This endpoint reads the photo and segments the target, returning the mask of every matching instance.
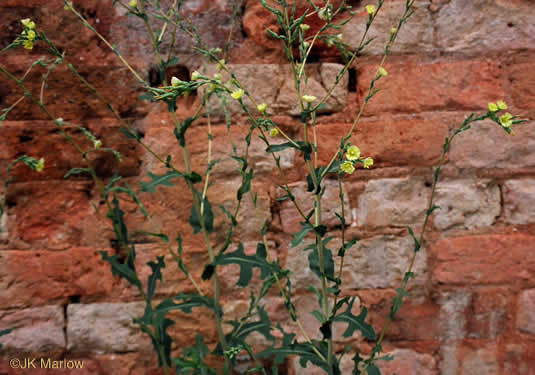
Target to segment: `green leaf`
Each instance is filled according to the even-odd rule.
[[[420,250],[421,246],[421,245],[418,240],[415,236],[413,231],[411,227],[409,225],[408,229],[410,234],[413,239],[415,244],[414,251],[417,252]]]
[[[280,144],[274,144],[270,145],[266,148],[266,152],[279,152],[289,148],[296,148],[292,143],[288,142]]]
[[[314,229],[310,224],[305,222],[301,222],[302,229],[294,234],[294,238],[292,239],[291,246],[292,248],[298,246],[304,239],[309,232]]]
[[[169,171],[162,175],[157,175],[150,172],[146,174],[153,180],[149,182],[141,182],[141,190],[144,192],[155,192],[156,186],[161,185],[171,187],[175,185],[171,182],[172,179],[185,176],[183,174],[177,171]]]
[[[122,127],[121,126],[120,130],[127,138],[131,139],[135,139],[139,142],[141,139],[141,135],[138,134],[135,130]]]
[[[357,243],[359,239],[357,238],[354,239],[345,243],[343,247],[340,248],[337,255],[342,257],[345,256],[345,252],[352,247]]]
[[[154,294],[156,288],[156,284],[157,280],[162,281],[162,276],[161,269],[165,268],[164,256],[157,256],[157,262],[150,261],[146,264],[151,268],[152,272],[148,279],[147,293],[147,297],[150,303]]]
[[[85,173],[91,174],[92,170],[89,168],[72,168],[65,174],[63,178],[65,178],[65,179],[73,175],[75,175]]]
[[[376,340],[376,335],[374,330],[372,326],[365,321],[367,314],[367,309],[364,307],[361,312],[358,316],[353,315],[351,311],[356,297],[353,297],[347,301],[347,309],[342,313],[334,317],[333,320],[335,322],[344,322],[348,324],[347,328],[343,335],[345,337],[351,337],[355,330],[359,330],[365,338],[372,340]]]
[[[214,217],[211,205],[207,198],[205,196],[203,207],[203,221],[205,229],[208,233],[212,233],[214,229],[213,226],[214,221]],[[190,215],[189,222],[192,227],[195,234],[199,233],[202,229],[201,220],[197,209],[194,204],[191,209],[191,213]],[[195,193],[199,196],[198,192]]]
[[[368,375],[381,375],[381,373],[378,367],[373,364],[370,364],[367,369],[367,371]]]
[[[195,294],[191,294],[179,293],[178,295],[172,298],[168,298],[161,302],[154,310],[154,314],[162,314],[164,315],[170,311],[175,310],[180,310],[186,313],[191,313],[193,308],[204,307],[213,311],[220,316],[224,315],[221,308],[212,298]]]
[[[141,284],[134,269],[129,264],[125,263],[120,263],[118,259],[117,255],[109,256],[107,251],[100,251],[103,261],[107,262],[111,265],[112,275],[114,276],[118,276],[125,279],[131,284],[141,289]]]
[[[267,261],[265,255],[265,251],[257,247],[257,253],[254,255],[245,255],[243,245],[241,242],[238,247],[234,252],[219,254],[216,257],[214,261],[214,265],[221,265],[238,264],[240,267],[240,276],[237,285],[242,287],[246,287],[252,278],[253,272],[253,268],[259,268],[261,271],[261,279],[264,279],[273,273],[278,273],[280,270],[278,264],[272,264]]]
[[[426,214],[427,216],[431,215],[433,211],[437,209],[441,209],[441,207],[437,205],[433,205],[431,208],[426,211]]]
[[[324,270],[324,274],[322,274],[320,265],[319,258],[318,246],[315,244],[311,245],[304,250],[312,249],[313,251],[309,254],[308,258],[310,269],[321,279],[323,275],[330,280],[334,280],[335,268],[333,257],[330,249],[326,248],[325,243],[327,241],[323,241],[324,243],[322,247],[323,249]]]
[[[194,122],[197,118],[198,117],[189,117],[177,127],[174,130],[174,134],[177,139],[182,147],[185,147],[186,143],[185,134],[188,129]],[[174,102],[177,99],[173,99]]]

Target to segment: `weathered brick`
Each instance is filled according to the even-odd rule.
[[[0,337],[0,342],[3,346],[3,351],[19,354],[24,353],[58,353],[64,351],[66,344],[66,338],[63,330],[64,326],[64,315],[62,306],[44,306],[42,307],[5,311],[0,311],[0,330],[7,329],[14,329],[10,334]],[[9,307],[3,303],[2,306]]]
[[[372,157],[374,161],[374,168],[411,165],[412,166],[428,166],[437,164],[441,155],[444,139],[448,134],[448,127],[440,118],[414,116],[409,119],[402,116],[384,115],[376,119],[364,119],[356,126],[351,139],[351,143],[358,146],[361,151],[362,157]],[[346,136],[353,124],[345,124],[335,123],[333,124],[319,124],[316,129],[318,140],[318,164],[327,165],[339,147],[342,137]]]
[[[504,373],[522,375],[535,375],[535,340],[525,339],[518,337],[514,337],[505,345]]]
[[[535,192],[533,188],[535,185],[535,179],[531,179],[527,179],[513,180],[509,180],[504,183],[504,190],[503,194],[504,204],[504,211],[505,221],[512,224],[527,224],[535,221],[535,209],[533,206],[533,202],[535,202]]]
[[[60,117],[69,121],[78,122],[82,119],[92,119],[102,117],[114,117],[111,111],[70,71],[66,65],[59,65],[48,77],[43,101],[48,111],[56,118]],[[134,117],[142,115],[136,111],[144,108],[138,101],[138,97],[141,93],[138,84],[127,68],[119,65],[104,67],[85,64],[74,65],[80,74],[85,79],[125,117]],[[18,105],[8,116],[13,119],[17,118],[47,120],[48,116],[39,107],[30,100],[26,99]],[[12,56],[3,60],[3,65],[6,70],[18,77],[22,77],[33,61],[26,56]],[[46,73],[46,68],[38,66],[29,73],[23,83],[38,101],[42,84],[42,75]],[[24,93],[13,81],[2,78],[5,89],[11,98],[8,103],[12,104]]]
[[[131,319],[143,316],[144,303],[138,302],[130,303],[75,304],[70,304],[67,308],[67,327],[68,349],[74,352],[100,352],[151,351],[151,346],[149,337],[142,333],[138,325],[133,323]]]
[[[399,32],[398,36],[392,49],[392,53],[424,53],[433,51],[432,37],[433,35],[433,28],[431,16],[427,8],[430,2],[425,0],[423,1],[416,1],[414,5],[415,12],[407,21]],[[403,1],[390,1],[384,3],[376,18],[367,34],[366,40],[375,38],[372,43],[365,48],[363,53],[369,55],[384,55],[386,45],[390,38],[391,30],[393,26],[398,24],[399,20],[404,12],[406,3]],[[368,15],[364,8],[367,3],[361,3],[351,9],[358,13],[342,29],[344,36],[344,40],[353,50],[357,48],[365,31],[366,23],[368,20]]]
[[[504,97],[504,90],[502,86],[500,77],[501,71],[498,63],[488,60],[476,60],[430,63],[417,63],[401,60],[389,62],[385,67],[389,75],[378,80],[373,88],[382,89],[366,104],[365,115],[374,115],[387,112],[396,113],[409,113],[442,110],[478,110],[487,108],[487,103]],[[376,76],[378,64],[360,66],[357,75],[357,87],[361,104],[368,93],[371,80]]]
[[[267,114],[281,114],[300,115],[299,99],[296,93],[293,77],[289,65],[261,64],[246,64],[232,65],[228,66],[234,73],[240,83],[251,93],[257,104],[267,103]],[[323,97],[332,85],[343,65],[332,63],[324,63],[320,64],[311,64],[305,68],[305,72],[308,77],[308,81],[302,80],[301,95],[312,94],[319,99]],[[325,107],[317,112],[321,113],[325,112],[329,113],[342,111],[346,102],[348,76],[347,72],[340,80],[327,101]],[[228,102],[228,109],[230,113],[239,113],[243,111],[237,100],[229,97]],[[212,106],[214,114],[222,116],[223,114],[219,98],[213,97]],[[244,97],[244,102],[249,111],[258,115],[257,107],[252,104],[250,99]],[[214,74],[217,70],[215,66],[209,66],[208,75]],[[229,76],[226,72],[222,72],[224,83],[228,80]]]
[[[42,173],[37,173],[21,163],[14,168],[11,175],[18,182],[41,179],[61,179],[72,168],[88,166],[74,146],[68,143],[64,136],[58,133],[58,127],[51,122],[41,121],[7,121],[3,123],[0,139],[4,146],[0,152],[0,167],[2,171],[6,171],[9,164],[21,155],[26,154],[37,159],[41,157],[45,158],[45,167]],[[109,152],[101,150],[89,153],[88,157],[99,177],[106,177],[118,173],[124,177],[138,174],[141,154],[141,149],[135,141],[129,140],[122,134],[116,121],[109,119],[83,121],[81,125],[89,130],[99,139],[103,142],[103,147],[109,147],[115,149],[121,154],[123,161],[121,162]],[[65,132],[85,151],[93,150],[93,143],[79,130],[65,126]],[[88,174],[69,177],[73,180],[81,178],[91,178]]]
[[[380,235],[359,241],[346,255],[343,276],[344,286],[351,289],[390,288],[398,288],[408,267],[412,255],[414,251],[414,242],[410,236],[402,237],[396,237],[389,235]],[[421,249],[417,256],[412,270],[417,278],[410,282],[409,289],[420,287],[424,284],[427,277],[427,253],[425,249]]]
[[[458,352],[460,370],[458,373],[462,375],[496,375],[500,374],[500,367],[498,355],[498,349],[496,345],[492,343],[488,344],[484,342],[470,345],[463,345]]]
[[[505,332],[508,316],[508,311],[513,304],[513,294],[509,288],[490,287],[488,288],[479,288],[473,291],[470,301],[470,305],[466,311],[466,329],[467,337],[478,339],[495,339]]]
[[[532,36],[532,26],[534,18],[530,1],[523,0],[512,2],[479,0],[467,2],[462,0],[453,0],[442,6],[437,15],[436,22],[436,36],[438,45],[441,50],[448,52],[459,52],[467,54],[482,53],[490,50],[495,51],[522,49],[534,49],[535,45]]]
[[[535,106],[535,79],[531,73],[535,67],[535,64],[524,63],[522,64],[514,64],[509,70],[509,79],[511,83],[511,89],[514,106],[524,109],[533,109]]]
[[[396,178],[373,180],[369,181],[366,186],[365,191],[360,195],[357,214],[357,221],[359,226],[366,228],[387,227],[387,226],[400,227],[405,227],[408,225],[414,225],[423,221],[430,193],[430,189],[422,178],[411,177],[409,178]]]
[[[18,251],[2,251],[2,262],[0,266],[0,281],[4,291],[0,298],[1,304],[4,308],[15,307],[23,307],[47,304],[51,302],[66,302],[70,296],[94,296],[105,295],[111,291],[114,279],[111,275],[109,265],[103,263],[96,248],[74,248],[63,251],[30,250]]]
[[[388,374],[409,375],[415,374],[428,375],[438,375],[437,364],[435,358],[429,354],[419,353],[412,350],[404,349],[397,349],[385,354],[393,356],[393,361],[381,361],[377,362],[378,366],[382,373]]]
[[[435,227],[441,230],[457,227],[468,229],[490,226],[500,214],[501,209],[500,198],[500,190],[497,184],[490,180],[484,180],[478,181],[474,180],[464,179],[465,180],[445,181],[437,184],[435,204],[441,208],[434,212],[434,223]]]
[[[327,180],[323,184],[325,187],[325,192],[322,197],[321,210],[322,223],[328,226],[334,226],[341,224],[335,213],[341,215],[341,211],[339,195],[339,187],[337,181]],[[293,233],[299,231],[301,228],[300,222],[304,221],[302,217],[296,209],[293,203],[289,200],[285,200],[282,205],[280,214],[283,228],[286,233]],[[290,189],[296,198],[296,202],[299,206],[306,216],[314,207],[314,201],[313,194],[307,191],[307,184],[303,182],[294,184],[290,184]],[[345,197],[344,202],[346,222],[350,222],[350,204],[349,199],[345,190],[344,185],[342,185]],[[280,197],[287,194],[279,188],[278,194]]]
[[[478,168],[499,169],[504,170],[514,168],[522,168],[533,167],[535,164],[535,155],[532,151],[532,147],[535,137],[535,128],[532,123],[528,123],[517,126],[513,126],[515,136],[513,137],[504,132],[502,128],[494,122],[485,121],[473,126],[469,131],[459,134],[453,141],[449,155],[449,159],[452,164],[459,168]]]
[[[535,260],[527,256],[531,251],[534,239],[532,235],[522,234],[496,234],[492,235],[477,235],[462,237],[443,239],[431,247],[431,254],[435,260],[432,278],[434,282],[446,284],[460,284],[471,285],[505,283],[516,285],[533,285],[535,270]]]
[[[535,334],[535,289],[530,289],[522,292],[518,299],[518,308],[516,324],[517,327],[520,331],[532,334]]]
[[[472,294],[468,291],[462,289],[453,291],[442,292],[437,300],[440,307],[439,322],[442,340],[446,341],[463,340],[466,336],[466,311],[472,300]],[[450,369],[457,360],[456,354],[448,346],[444,346],[442,355],[444,363]]]

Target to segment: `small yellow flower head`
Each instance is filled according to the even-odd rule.
[[[30,40],[26,40],[24,41],[23,42],[23,46],[25,49],[32,50],[34,45],[33,46],[33,42]]]
[[[219,73],[215,73],[214,75],[214,79],[218,81],[221,81],[222,79],[222,75]]]
[[[336,35],[336,39],[340,41],[344,40],[343,39],[343,33],[340,33]]]
[[[499,110],[498,106],[494,103],[493,102],[489,102],[488,105],[489,111],[494,112],[500,111]]]
[[[97,150],[101,148],[102,146],[102,141],[97,139],[97,140],[94,141],[94,149],[98,149]]]
[[[270,131],[270,136],[273,137],[277,137],[275,136],[279,135],[279,130],[276,128],[271,128]]]
[[[360,158],[360,154],[361,154],[360,150],[357,146],[353,145],[349,147],[346,154],[346,158],[349,160],[356,160]]]
[[[355,168],[352,162],[350,161],[344,161],[340,166],[340,170],[348,174],[352,174],[355,170]]]
[[[307,49],[308,49],[309,45],[310,47],[310,42],[306,41],[304,41],[303,44],[304,48]]]
[[[237,100],[240,100],[244,94],[244,90],[242,89],[238,89],[231,93],[231,97]]]
[[[379,76],[383,77],[388,75],[388,72],[383,67],[379,67],[378,72],[377,71],[378,76]]]
[[[374,161],[372,158],[369,157],[363,160],[363,166],[364,168],[368,168],[373,165]]]
[[[510,113],[506,113],[498,118],[501,124],[504,128],[509,128],[512,124],[512,116]]]
[[[132,0],[129,2],[129,6],[133,8],[137,8],[137,0]]]
[[[334,44],[333,40],[332,39],[328,39],[327,41],[327,45],[328,47],[332,47]]]
[[[33,41],[35,39],[36,35],[35,31],[33,30],[29,30],[27,34],[27,36],[26,34],[28,40]]]
[[[180,85],[181,81],[181,80],[174,76],[173,76],[171,80],[171,85],[174,87],[176,87]]]
[[[300,29],[304,32],[308,31],[310,28],[311,27],[307,24],[301,24],[300,27]]]
[[[265,112],[267,108],[267,104],[266,103],[262,103],[257,106],[258,111],[262,113],[264,113]]]
[[[198,80],[201,76],[201,75],[198,71],[194,71],[191,76],[191,79],[194,81]]]
[[[373,15],[376,11],[376,7],[373,5],[366,5],[365,10],[366,8],[366,10],[369,15]]]
[[[329,20],[331,16],[331,10],[329,7],[325,7],[318,11],[318,16],[321,20],[325,21],[329,21]]]
[[[41,157],[37,164],[35,168],[36,171],[40,173],[43,171],[45,163],[45,159]]]
[[[497,105],[500,110],[504,110],[508,109],[508,107],[506,103],[502,100],[498,100],[496,104],[497,104]]]
[[[391,30],[391,34],[393,35],[397,34],[398,30],[396,27],[393,27]]]
[[[31,19],[27,18],[26,19],[22,19],[21,22],[26,29],[35,29],[35,24]]]
[[[302,98],[305,102],[310,103],[311,103],[317,99],[315,96],[309,95],[303,95]]]
[[[73,5],[72,6],[72,2],[71,1],[67,1],[64,7],[64,10],[71,10]]]

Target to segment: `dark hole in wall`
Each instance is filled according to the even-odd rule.
[[[160,78],[159,69],[156,67],[151,67],[148,73],[149,75],[148,80],[150,85],[153,86],[159,86],[162,82],[162,80]]]
[[[81,301],[81,296],[79,295],[71,295],[73,296],[69,296],[69,304],[79,304]]]
[[[352,68],[349,68],[348,71],[348,91],[351,92],[356,92],[357,90],[357,76],[356,69]]]

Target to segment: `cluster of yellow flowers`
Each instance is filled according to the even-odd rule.
[[[22,33],[22,37],[24,38],[23,43],[22,42],[24,48],[29,50],[33,49],[34,43],[34,41],[37,35],[35,31],[36,26],[34,22],[28,18],[26,19],[22,19],[21,22],[22,23],[24,27],[24,31]]]
[[[511,129],[511,127],[515,118],[511,113],[507,112],[500,116],[499,116],[497,121],[509,134],[514,135]],[[503,100],[499,100],[495,103],[491,102],[488,105],[489,112],[493,113],[493,114],[503,110],[507,110],[508,108],[507,104]]]
[[[361,154],[360,150],[357,146],[353,145],[347,149],[346,156],[346,160],[340,166],[341,171],[348,174],[352,174],[355,170],[355,164],[360,161],[364,168],[370,168],[373,164],[373,159],[369,157],[362,159],[360,158]]]

